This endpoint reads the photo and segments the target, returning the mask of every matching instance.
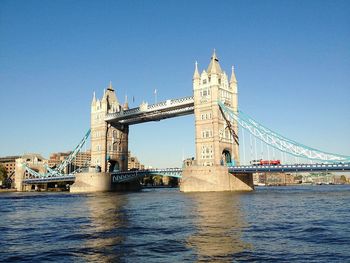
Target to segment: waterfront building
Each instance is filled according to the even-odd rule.
[[[134,170],[142,170],[146,167],[142,164],[141,164],[136,156],[132,156],[130,150],[128,153],[128,168],[129,170],[133,169]]]
[[[16,163],[16,159],[21,158],[21,156],[7,156],[3,157],[0,157],[0,164],[2,164],[6,169],[8,176],[10,176],[15,173]]]

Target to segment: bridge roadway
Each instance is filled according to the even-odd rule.
[[[301,164],[279,165],[269,165],[257,166],[253,165],[243,166],[233,166],[229,167],[229,173],[246,173],[269,172],[319,172],[324,171],[322,172],[343,171],[350,171],[350,163],[340,163],[338,164]]]
[[[75,180],[75,175],[67,175],[65,176],[43,177],[32,178],[24,179],[22,182],[25,184],[38,184],[54,182],[74,182]]]
[[[343,172],[350,172],[350,163],[340,163],[338,164],[302,164],[280,165],[255,166],[251,165],[233,166],[228,167],[230,173],[254,173],[269,172],[273,173],[278,172]],[[141,170],[122,172],[112,173],[112,183],[120,183],[135,180],[143,177],[147,175],[155,175],[168,176],[172,177],[181,178],[182,168],[168,168],[166,169],[151,169]],[[66,175],[68,176],[50,177],[32,178],[23,180],[23,183],[28,184],[35,184],[55,182],[70,181],[75,181],[75,175]]]

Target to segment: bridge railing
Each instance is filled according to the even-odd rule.
[[[333,164],[297,164],[275,165],[251,165],[233,166],[229,166],[228,168],[230,172],[302,172],[325,171],[350,171],[350,163],[340,163],[336,164],[332,163]]]

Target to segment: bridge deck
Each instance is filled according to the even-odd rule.
[[[280,172],[335,172],[339,171],[340,172],[344,171],[346,172],[350,172],[350,163],[341,163],[337,164],[305,164],[285,165],[249,166],[234,166],[228,167],[229,173],[248,173],[269,172],[273,173]],[[152,169],[132,171],[112,173],[112,183],[118,183],[136,180],[145,176],[150,175],[155,175],[168,176],[172,177],[181,178],[183,168],[168,168],[166,169]],[[22,180],[24,184],[34,184],[55,182],[70,181],[75,181],[75,175],[66,175],[68,176],[34,178]]]
[[[229,172],[234,173],[245,173],[268,172],[309,172],[326,171],[324,172],[333,171],[350,171],[350,163],[342,163],[340,164],[306,164],[284,165],[275,165],[253,166],[255,165],[247,166],[235,166],[229,167]]]
[[[67,176],[50,177],[46,177],[34,178],[24,179],[22,182],[25,184],[38,184],[54,182],[70,182],[75,181],[75,176],[73,175],[69,175]]]

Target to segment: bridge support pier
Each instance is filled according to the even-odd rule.
[[[199,192],[222,191],[250,191],[254,190],[253,180],[253,176],[251,173],[243,174],[232,174],[228,172],[228,168],[224,166],[217,166],[192,166],[186,167],[183,171],[182,178],[180,184],[180,191],[185,192]]]
[[[130,191],[136,191],[141,189],[141,186],[138,181],[135,181],[126,183],[112,184],[111,177],[111,173],[107,172],[89,172],[87,173],[80,173],[76,174],[76,178],[74,184],[71,185],[70,190],[71,193],[78,193],[97,192]]]

